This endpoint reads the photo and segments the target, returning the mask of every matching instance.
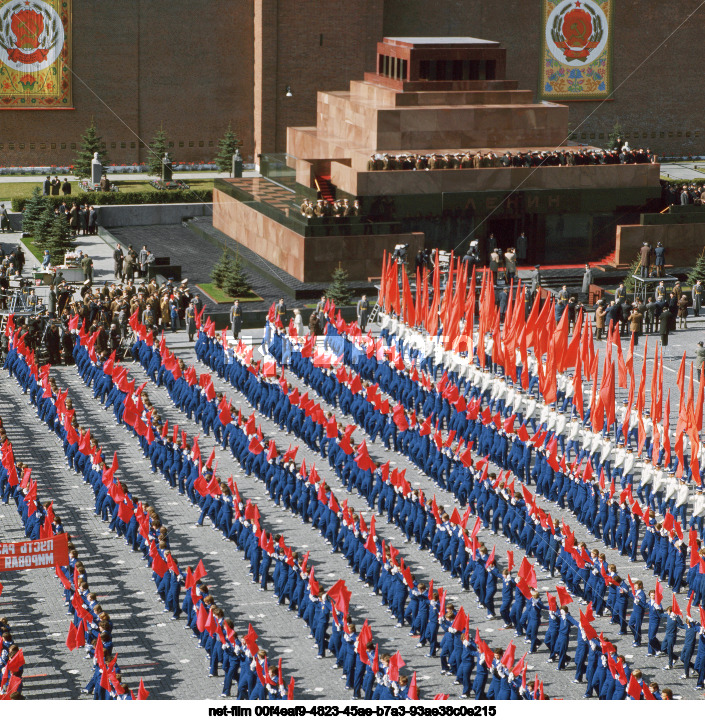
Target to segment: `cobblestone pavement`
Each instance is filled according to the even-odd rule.
[[[0,375],[0,410],[17,458],[28,463],[38,484],[39,497],[44,501],[54,500],[56,513],[61,517],[86,566],[90,586],[114,621],[114,644],[126,683],[136,690],[141,676],[153,698],[193,698],[218,696],[220,689],[217,679],[208,679],[204,653],[198,649],[181,623],[169,623],[155,592],[150,573],[139,554],[134,554],[95,516],[93,491],[66,467],[60,442],[38,419],[17,385],[3,371]],[[71,652],[64,646],[69,624],[60,583],[50,568],[21,573],[4,573],[3,612],[10,621],[18,642],[25,648],[27,681],[25,694],[30,698],[76,698],[92,674],[91,660],[84,659],[81,649]],[[19,517],[12,505],[2,507],[3,527],[12,523],[13,536],[21,536]],[[25,620],[25,608],[33,609],[30,618]]]
[[[136,248],[141,248],[144,243],[157,257],[169,256],[172,264],[182,265],[182,277],[188,277],[190,289],[194,290],[197,284],[212,283],[211,272],[222,256],[222,250],[212,243],[180,225],[169,225],[165,226],[135,226],[110,229],[111,234],[125,246],[131,244]],[[289,308],[297,307],[293,295],[287,295],[249,268],[244,270],[254,290],[264,301],[248,301],[242,305],[247,310],[263,310],[283,296]],[[215,304],[201,292],[207,310],[221,311],[228,310],[231,304]]]
[[[32,465],[42,500],[53,500],[87,567],[90,584],[115,622],[115,645],[127,684],[135,689],[141,676],[153,698],[215,698],[220,692],[221,680],[209,677],[204,655],[182,623],[168,621],[144,563],[94,515],[92,490],[66,468],[59,440],[42,425],[13,380],[0,372],[0,413],[15,448],[16,457]],[[317,660],[303,622],[249,582],[248,568],[237,548],[208,526],[194,527],[199,512],[149,468],[134,438],[94,401],[73,368],[56,368],[55,373],[62,387],[68,385],[81,423],[90,427],[99,439],[107,458],[117,449],[122,477],[136,495],[153,503],[170,529],[172,548],[182,568],[203,558],[215,598],[243,631],[251,621],[272,658],[283,657],[285,674],[296,677],[296,698],[347,698],[340,672],[332,669],[330,659]],[[69,652],[64,643],[69,624],[60,585],[50,570],[3,574],[4,591],[0,601],[0,614],[7,616],[27,658],[26,695],[31,698],[76,698],[91,675],[91,662],[79,651]],[[375,637],[385,650],[400,650],[410,670],[416,670],[422,698],[431,698],[437,693],[457,694],[450,678],[441,676],[439,660],[427,658],[405,628],[397,629],[387,611],[354,576],[341,555],[332,555],[318,532],[271,504],[260,480],[245,477],[230,454],[218,449],[216,454],[222,475],[233,474],[243,495],[260,504],[264,526],[282,533],[296,550],[308,552],[324,586],[342,577],[353,592],[351,611],[357,623],[368,617]],[[381,536],[399,546],[417,578],[449,588],[449,599],[467,610],[471,622],[492,645],[507,646],[514,632],[500,629],[461,587],[433,561],[430,554],[404,542],[400,531],[380,516],[376,522]],[[662,670],[664,658],[645,658],[645,647],[632,649],[630,636],[619,637],[607,617],[595,621],[597,632],[604,631],[634,667],[683,698],[702,698],[702,694],[693,690],[694,680],[681,681],[681,668]],[[274,438],[280,450],[294,442],[308,465],[316,460],[321,476],[330,483],[341,503],[345,499],[369,519],[368,511],[356,494],[348,494],[321,458],[258,413],[256,418],[267,438]],[[574,665],[559,673],[542,650],[529,658],[529,676],[537,671],[551,697],[580,698],[585,687],[572,684]],[[453,498],[439,488],[404,457],[387,453],[380,443],[368,443],[372,457],[406,469],[409,480],[448,507],[453,505]],[[701,331],[690,330],[674,335],[667,353],[664,384],[673,388],[680,355],[684,349],[691,358]],[[201,430],[172,405],[165,390],[148,383],[147,390],[162,415],[194,435]],[[647,590],[655,583],[639,563],[632,564],[597,542],[589,544],[606,552],[622,574],[644,579]],[[12,505],[0,507],[0,530],[4,539],[19,540],[22,536],[20,520]],[[480,538],[488,545],[496,545],[499,562],[505,562],[507,549],[513,550],[517,564],[523,555],[502,537],[482,532]],[[189,363],[196,358],[182,333],[166,340]],[[226,383],[215,378],[215,385],[249,413],[247,401]],[[539,590],[553,590],[556,580],[539,571]],[[588,535],[569,514],[563,515],[581,541]],[[147,378],[137,363],[128,368],[140,383]],[[558,508],[541,499],[540,504],[555,517],[562,517]],[[636,355],[635,372],[639,374],[644,340]],[[213,441],[202,439],[202,452],[209,455]],[[678,601],[684,609],[687,600],[682,593]],[[518,656],[526,649],[518,638]],[[197,362],[198,372],[207,370]]]
[[[414,544],[405,544],[401,549],[417,577],[427,581],[434,577],[435,583],[457,591],[450,598],[464,607],[470,618],[470,627],[477,627],[483,635],[496,640],[498,646],[504,647],[514,638],[513,631],[502,630],[496,621],[487,621],[484,610],[477,609],[473,595],[466,593],[432,561],[429,552],[419,552]],[[673,670],[664,670],[664,658],[646,658],[646,645],[633,649],[631,635],[620,637],[608,617],[598,618],[594,625],[599,634],[602,630],[625,656],[633,669],[641,668],[649,680],[657,680],[662,687],[668,685],[681,698],[703,698],[703,693],[694,690],[695,680],[681,680],[682,669],[678,663]],[[615,551],[594,540],[569,512],[563,512],[554,504],[539,498],[539,504],[555,518],[559,518],[572,526],[578,540],[587,540],[589,546],[606,553],[609,562],[614,562],[623,578],[629,573],[633,579],[642,578],[647,591],[656,584],[641,562],[631,563]],[[537,672],[546,683],[546,692],[555,697],[580,698],[584,690],[584,686],[571,684],[576,667],[571,664],[566,671],[557,672],[554,665],[546,663],[548,656],[544,648],[529,658],[530,672]],[[391,464],[407,470],[406,475],[414,487],[422,488],[426,494],[435,494],[439,502],[450,508],[454,505],[452,495],[443,491],[404,457],[387,451],[379,441],[373,445],[366,437],[370,454],[377,463],[390,459]],[[696,342],[703,336],[698,330],[686,330],[673,335],[667,349],[664,370],[664,387],[672,390],[672,428],[677,416],[677,403],[673,394],[677,368],[684,349],[688,358],[692,358]],[[498,559],[506,563],[506,550],[513,550],[517,566],[524,552],[510,544],[502,535],[492,536],[484,530],[479,537],[489,546],[496,545]],[[281,432],[271,421],[263,420],[262,429],[267,437],[275,436],[278,448],[285,447],[296,439]],[[400,530],[378,517],[378,530],[393,542],[402,542]],[[215,389],[224,391],[244,408],[246,401],[232,386],[215,378]],[[552,591],[559,578],[554,579],[537,567],[539,591]],[[342,499],[346,497],[338,480],[325,465],[321,474]],[[196,362],[198,372],[205,371],[206,367],[196,360],[193,351],[178,350],[179,355],[189,362]],[[638,380],[641,369],[643,340],[640,348],[635,349],[635,372]],[[300,443],[300,450],[309,465],[317,456]],[[306,389],[292,374],[287,373],[287,381],[295,383],[301,390]],[[687,596],[682,593],[677,597],[682,608],[687,604]],[[653,358],[655,337],[651,336],[649,358]],[[438,673],[438,661],[433,662],[431,677]],[[316,399],[326,411],[330,407],[317,395]],[[359,442],[365,436],[358,430],[354,437]],[[651,361],[647,366],[647,386],[650,380]],[[520,640],[517,649],[519,655],[525,650]],[[671,590],[665,586],[665,606]],[[677,644],[679,651],[682,644],[682,634]],[[577,604],[572,613],[577,617]],[[364,508],[358,499],[357,508]],[[604,350],[605,343],[598,344]]]
[[[249,563],[244,562],[235,545],[208,527],[208,520],[203,528],[192,527],[198,517],[198,511],[156,474],[140,478],[131,474],[133,458],[129,458],[130,469],[121,463],[121,469],[130,487],[135,489],[139,496],[152,499],[168,527],[172,529],[171,507],[176,506],[176,528],[170,532],[172,547],[180,564],[196,562],[192,549],[203,549],[214,556],[210,563],[222,576],[214,586],[214,596],[229,610],[259,605],[258,613],[241,615],[241,628],[249,618],[261,634],[263,641],[271,643],[273,657],[283,654],[285,668],[297,678],[297,688],[317,697],[343,698],[347,696],[339,670],[331,668],[331,659],[317,660],[305,623],[279,605],[268,593],[258,593],[250,582]],[[262,526],[284,534],[288,545],[303,553],[310,551],[310,563],[316,567],[316,575],[326,587],[342,577],[353,593],[351,614],[360,627],[366,617],[382,649],[394,652],[398,647],[411,669],[418,671],[419,683],[423,679],[429,683],[439,662],[415,651],[416,639],[409,637],[408,628],[396,629],[387,609],[380,605],[378,597],[369,598],[370,589],[359,583],[340,554],[333,555],[318,532],[275,506],[266,495],[263,484],[253,477],[247,478],[230,454],[217,449],[218,471],[225,477],[232,474],[242,495],[258,503],[262,514]],[[61,368],[56,373],[62,384],[73,378],[71,396],[81,419],[86,408],[90,425],[101,439],[109,431],[120,435],[116,447],[120,459],[137,452],[137,442],[125,428],[115,428],[112,415],[98,408],[87,389],[78,387],[74,369]],[[192,435],[201,429],[174,407],[164,389],[147,386],[150,397],[164,417]],[[435,674],[433,693],[450,692],[450,680]],[[210,439],[200,438],[199,443],[205,458],[213,447]],[[135,363],[129,369],[140,383],[147,379]],[[237,578],[236,584],[225,598],[221,597],[229,578]],[[347,497],[352,505],[360,505],[358,497],[337,492],[341,501]],[[273,424],[264,420],[262,430],[270,437]],[[401,540],[392,533],[388,539],[397,544]],[[280,437],[277,444],[281,447],[286,442]],[[210,574],[209,559],[205,556]]]

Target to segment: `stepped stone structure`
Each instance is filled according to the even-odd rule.
[[[533,102],[533,92],[519,89],[516,82],[505,78],[506,51],[498,42],[468,37],[387,37],[377,45],[376,68],[359,81],[351,81],[347,91],[318,92],[316,126],[287,128],[287,154],[260,157],[261,179],[217,180],[214,201],[214,226],[302,281],[325,281],[340,262],[356,281],[378,275],[383,250],[408,243],[410,255],[423,245],[464,252],[470,239],[478,237],[483,252],[490,253],[487,237],[506,249],[522,231],[529,237],[529,262],[575,263],[599,259],[614,249],[617,223],[637,223],[640,212],[661,210],[658,164],[427,168],[374,170],[374,157],[476,154],[537,151],[578,151],[587,149],[563,145],[569,136],[567,106]],[[360,205],[359,216],[305,218],[299,207],[306,197],[328,202],[345,198]]]

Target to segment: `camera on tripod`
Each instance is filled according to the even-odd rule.
[[[475,238],[470,244],[467,252],[467,256],[472,264],[478,265],[480,261],[479,250],[479,241]]]
[[[392,258],[399,264],[405,263],[408,255],[409,244],[397,244],[392,254]]]

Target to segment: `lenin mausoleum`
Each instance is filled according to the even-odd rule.
[[[502,166],[498,160],[475,168],[472,159],[477,155],[501,158],[507,153],[586,153],[591,147],[567,146],[569,113],[565,104],[534,101],[534,94],[506,76],[507,50],[496,41],[467,37],[387,37],[378,43],[375,67],[344,89],[318,93],[315,127],[287,127],[286,153],[260,155],[260,178],[218,179],[214,196],[214,226],[302,282],[325,281],[340,262],[357,281],[378,275],[383,252],[408,243],[410,255],[423,246],[465,250],[468,240],[476,236],[487,253],[487,238],[493,233],[499,246],[508,248],[522,231],[529,238],[529,261],[548,264],[579,263],[613,256],[620,225],[636,225],[642,212],[662,209],[658,163],[541,165],[537,167]],[[308,197],[313,205],[347,199],[349,207],[359,204],[359,213],[335,218],[329,215],[307,217],[301,206]]]

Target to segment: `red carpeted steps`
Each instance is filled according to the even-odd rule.
[[[315,179],[316,184],[323,200],[329,203],[334,203],[336,199],[334,186],[331,183],[331,175],[318,175]]]

